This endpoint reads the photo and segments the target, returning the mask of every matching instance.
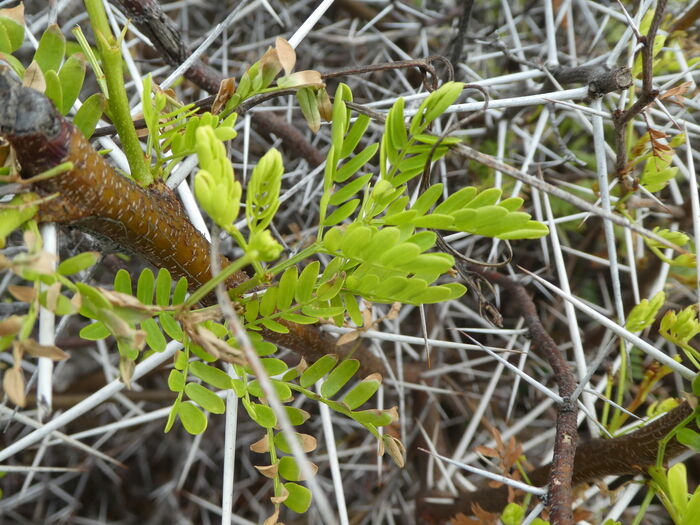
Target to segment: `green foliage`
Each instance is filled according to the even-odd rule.
[[[217,139],[214,130],[211,126],[197,128],[196,135],[197,140],[196,146],[201,168],[195,178],[195,193],[201,206],[220,227],[229,228],[235,219],[239,210],[241,191],[240,182],[234,180],[233,168],[228,158],[223,142]]]
[[[24,40],[25,27],[24,23],[23,8],[13,8],[11,9],[0,9],[0,52],[4,54],[9,54],[14,52],[20,48]]]
[[[700,332],[700,323],[697,316],[698,312],[698,306],[694,304],[677,313],[672,310],[667,311],[660,323],[659,332],[664,338],[680,347],[698,370],[700,370],[700,352],[689,345],[689,341]]]
[[[315,439],[298,431],[289,437],[278,431],[280,415],[269,406],[264,378],[256,376],[246,362],[231,329],[210,311],[197,312],[197,303],[236,270],[252,264],[255,276],[229,292],[273,389],[293,427],[303,426],[310,414],[289,404],[298,395],[322,403],[367,429],[400,467],[406,453],[400,441],[379,429],[396,422],[398,409],[380,410],[369,405],[383,383],[379,373],[356,379],[360,361],[327,355],[309,365],[303,362],[293,369],[275,356],[277,348],[259,335],[263,328],[277,333],[288,333],[290,324],[313,324],[330,319],[340,326],[349,319],[358,326],[365,322],[357,300],[420,305],[460,298],[466,287],[448,280],[455,262],[452,256],[436,250],[436,229],[509,239],[536,238],[547,233],[547,228],[519,210],[524,202],[519,198],[501,199],[501,190],[466,187],[449,196],[441,183],[430,186],[412,202],[407,186],[460,141],[454,137],[437,138],[429,133],[431,125],[457,100],[464,84],[449,82],[428,96],[407,123],[402,98],[390,109],[381,143],[365,143],[370,118],[360,114],[355,120],[347,103],[352,101],[351,89],[340,83],[332,106],[317,72],[292,72],[296,57],[291,46],[282,39],[246,72],[236,88],[216,102],[225,117],[210,113],[196,114],[192,105],[182,105],[147,76],[143,85],[143,114],[148,133],[145,163],[152,179],[165,179],[184,157],[196,154],[200,165],[195,180],[195,195],[212,220],[232,236],[244,255],[227,266],[220,274],[187,297],[187,281],[175,283],[167,270],[140,272],[135,284],[127,271],[117,271],[112,291],[69,280],[98,261],[97,253],[84,253],[62,262],[53,274],[43,274],[25,264],[22,275],[73,292],[73,302],[60,293],[53,310],[80,314],[92,320],[79,334],[90,341],[114,336],[119,350],[122,379],[128,384],[136,362],[149,352],[161,352],[170,340],[182,341],[166,383],[176,396],[164,430],[169,431],[179,419],[186,431],[195,435],[206,431],[209,414],[224,413],[223,393],[232,390],[250,417],[266,434],[255,452],[268,452],[271,464],[259,470],[274,481],[276,509],[283,505],[298,513],[308,510],[312,493],[303,484],[303,471],[292,456],[290,439],[296,439],[306,452],[315,449]],[[236,107],[253,97],[294,87],[309,126],[318,130],[322,118],[331,120],[331,142],[323,180],[317,240],[289,259],[278,261],[283,249],[270,232],[279,206],[284,170],[281,153],[272,148],[258,161],[245,188],[237,181],[224,142],[235,138]],[[100,60],[78,31],[82,54],[66,57],[66,40],[57,28],[51,28],[42,36],[34,69],[43,75],[47,94],[64,113],[72,109],[89,63],[104,91],[87,99],[75,116],[75,124],[89,137],[103,111],[115,111],[115,80],[104,78],[100,67],[115,72],[115,43],[111,35],[98,35]],[[247,233],[239,231],[234,224],[244,197]],[[231,362],[235,375],[220,369],[217,361]],[[3,40],[4,21],[0,20],[0,47],[12,39]],[[28,316],[21,326],[34,326]],[[13,336],[0,344],[10,346]]]
[[[683,463],[678,463],[667,469],[656,467],[650,468],[651,481],[650,485],[665,507],[676,525],[694,525],[700,521],[700,486],[690,495],[688,491],[686,468]]]
[[[638,332],[645,329],[653,324],[659,311],[665,302],[665,293],[660,291],[650,300],[644,299],[632,309],[627,318],[625,328],[632,332]]]
[[[35,196],[30,194],[21,194],[15,196],[0,209],[0,248],[5,248],[5,238],[20,226],[35,216],[39,208],[31,202],[35,201]]]
[[[685,268],[695,268],[696,262],[696,254],[691,252],[679,255],[672,259],[666,256],[663,252],[665,246],[651,239],[645,237],[644,240],[646,244],[655,255],[663,261],[673,266]],[[652,231],[661,237],[680,247],[688,246],[689,241],[689,237],[685,234],[681,232],[655,227]]]

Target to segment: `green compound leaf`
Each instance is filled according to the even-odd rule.
[[[232,378],[223,371],[217,368],[198,361],[193,361],[190,365],[189,372],[206,383],[212,386],[223,390],[232,388]]]
[[[273,376],[285,373],[289,367],[288,368],[287,363],[279,359],[272,357],[268,357],[260,360],[268,375]]]
[[[262,231],[269,225],[279,206],[279,195],[282,175],[284,171],[281,155],[276,149],[272,148],[263,156],[253,170],[247,189],[247,196],[246,215],[251,231]]]
[[[171,338],[178,341],[183,341],[184,333],[179,323],[175,319],[172,314],[167,312],[163,312],[158,315],[160,322],[161,326],[166,334]]]
[[[335,173],[333,178],[334,182],[342,183],[351,177],[373,158],[376,153],[379,146],[378,144],[371,144],[353,157],[340,168]],[[359,187],[358,189],[355,191],[359,191]]]
[[[181,277],[178,281],[175,287],[172,297],[172,305],[178,305],[184,303],[187,294],[188,284],[186,278]]]
[[[341,151],[340,152],[340,158],[346,158],[352,153],[353,153],[363,136],[369,125],[371,120],[368,116],[363,114],[364,115],[359,115],[355,122],[350,129],[344,139]]]
[[[287,384],[283,382],[272,379],[271,383],[279,399],[283,402],[289,402],[292,398],[291,390]],[[249,382],[247,387],[250,394],[261,399],[265,399],[266,395],[257,379]]]
[[[295,298],[297,303],[302,304],[307,303],[312,297],[314,286],[318,277],[320,268],[320,261],[314,261],[304,268],[299,277],[295,293]]]
[[[131,278],[130,273],[123,269],[120,269],[115,276],[114,281],[114,290],[118,292],[130,295],[133,293],[132,286]]]
[[[225,403],[220,397],[205,387],[197,383],[188,383],[185,387],[185,392],[187,396],[198,404],[204,409],[212,413],[219,414],[223,414],[225,411]]]
[[[329,354],[320,358],[307,369],[304,371],[299,379],[299,382],[302,387],[307,388],[330,372],[337,363],[337,356],[333,354]]]
[[[668,469],[668,473],[667,477],[668,481],[668,494],[673,505],[681,515],[685,514],[687,507],[688,496],[687,475],[686,466],[682,463],[677,463]]]
[[[360,199],[354,199],[347,202],[332,212],[323,222],[324,226],[333,226],[340,223],[349,217],[357,208],[360,203]]]
[[[277,296],[277,309],[280,311],[284,311],[288,309],[294,300],[295,292],[298,280],[298,271],[295,265],[285,271],[279,281]]]
[[[372,426],[379,427],[388,425],[395,421],[395,418],[392,412],[378,409],[370,409],[368,410],[353,412],[351,414],[352,419],[366,426]]]
[[[326,398],[332,398],[336,393],[342,389],[358,370],[360,365],[359,361],[355,359],[347,359],[342,362],[334,369],[332,371],[324,381],[321,388],[321,395]]]
[[[446,82],[440,88],[429,95],[421,105],[412,119],[410,126],[410,133],[413,135],[421,133],[426,129],[429,124],[441,115],[454,103],[461,93],[464,87],[464,83],[454,82]]]
[[[264,428],[273,428],[277,423],[277,418],[272,409],[268,406],[257,403],[252,403],[244,398],[241,400],[249,415],[258,425]]]
[[[57,73],[51,70],[44,73],[44,77],[46,86],[45,90],[45,94],[55,105],[61,112],[63,93],[61,83]]]
[[[349,199],[365,187],[372,177],[372,174],[366,174],[366,175],[359,177],[341,188],[332,194],[328,204],[333,206],[337,206]]]
[[[177,405],[178,407],[177,414],[180,418],[185,429],[189,433],[193,435],[200,434],[206,430],[207,426],[207,419],[204,413],[197,407],[191,403],[181,403]]]
[[[277,298],[278,288],[274,287],[267,289],[260,300],[259,309],[259,315],[263,317],[267,317],[273,314],[277,303]]]
[[[347,393],[341,401],[352,410],[353,410],[359,407],[372,397],[380,387],[382,378],[380,374],[376,373],[369,375]]]
[[[289,494],[286,500],[283,502],[285,506],[297,513],[302,514],[307,511],[311,503],[312,494],[310,490],[302,486],[292,482],[288,482],[283,485]]]
[[[65,260],[60,263],[57,268],[57,272],[62,275],[71,275],[84,270],[94,265],[100,260],[101,254],[98,252],[84,252]]]
[[[277,333],[284,334],[289,333],[289,329],[283,325],[276,321],[272,319],[263,319],[259,322],[266,328],[272,331]]]

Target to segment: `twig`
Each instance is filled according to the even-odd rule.
[[[659,92],[653,88],[653,71],[654,43],[657,31],[661,23],[667,2],[667,0],[659,0],[649,30],[642,40],[642,90],[638,98],[628,110],[618,109],[613,112],[613,122],[615,130],[616,154],[616,170],[617,176],[626,188],[626,177],[628,169],[627,162],[627,152],[628,146],[626,138],[626,125],[645,108],[657,98]]]
[[[556,344],[541,323],[534,303],[523,286],[508,277],[497,272],[474,265],[469,265],[467,269],[487,279],[491,284],[501,286],[508,294],[509,299],[516,304],[518,313],[522,316],[531,336],[533,347],[545,356],[553,370],[555,380],[559,387],[559,394],[563,399],[558,411],[553,460],[548,479],[549,495],[548,504],[551,510],[552,524],[573,524],[573,512],[571,507],[573,499],[572,482],[577,435],[577,404],[571,402],[570,398],[576,389],[577,383],[573,373]]]
[[[457,33],[452,44],[452,49],[450,55],[450,61],[453,67],[457,68],[464,55],[463,48],[474,2],[473,0],[463,0],[463,5],[457,28]]]
[[[189,56],[190,52],[180,37],[179,31],[164,13],[156,0],[117,0],[117,5],[127,16],[131,18],[137,28],[149,37],[158,50],[172,66],[178,66]],[[301,132],[281,118],[273,114],[265,113],[259,113],[255,122],[261,132],[281,137],[290,150],[296,152],[313,166],[318,166],[325,161],[324,155],[309,143]],[[220,85],[224,79],[222,75],[198,59],[185,73],[186,77],[201,88],[211,93],[217,93]]]

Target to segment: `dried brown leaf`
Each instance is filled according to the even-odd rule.
[[[273,514],[264,520],[263,525],[279,525],[278,519],[279,517],[279,508],[277,505]]]
[[[289,75],[294,68],[296,63],[296,53],[293,47],[289,43],[288,41],[278,36],[275,41],[275,48],[277,52],[278,59],[286,75]]]
[[[303,71],[299,71],[283,77],[278,82],[278,86],[284,88],[315,87],[322,88],[326,86],[319,72],[314,70],[305,70]]]
[[[482,523],[481,521],[473,518],[471,518],[462,513],[459,513],[450,519],[450,525],[481,525]]]
[[[54,345],[44,345],[40,344],[35,340],[31,338],[19,342],[22,351],[34,357],[45,357],[57,361],[66,359],[70,357],[65,351]]]
[[[222,111],[235,92],[236,88],[236,83],[234,78],[226,78],[221,81],[218,92],[211,108],[211,113],[217,115]]]
[[[267,453],[270,449],[269,443],[269,439],[267,433],[260,439],[249,446],[250,450],[257,453]]]
[[[70,301],[77,312],[82,306],[82,297],[80,293],[75,293],[73,297],[72,297]]]
[[[496,450],[490,447],[482,446],[478,446],[474,448],[477,452],[487,457],[499,457],[499,452]]]
[[[658,96],[659,100],[663,100],[669,98],[675,98],[674,102],[682,106],[683,104],[682,100],[682,96],[686,94],[689,90],[692,84],[689,80],[673,88],[667,90],[662,94]]]
[[[316,449],[317,445],[317,440],[313,436],[306,434],[299,434],[303,451],[306,453],[310,452]]]
[[[25,23],[24,12],[24,6],[22,1],[20,4],[12,8],[0,9],[0,15],[11,19],[22,25],[26,24]]]
[[[6,370],[3,380],[3,388],[12,403],[22,408],[26,407],[25,382],[21,368],[18,367],[14,367]]]
[[[61,283],[57,281],[48,287],[46,291],[46,308],[54,313],[57,307],[58,299],[61,289]]]
[[[347,343],[349,343],[357,339],[360,334],[360,330],[354,330],[344,334],[337,339],[336,344],[337,346],[341,346]]]
[[[280,496],[276,497],[272,497],[270,498],[273,504],[278,505],[282,503],[288,498],[289,494],[288,490],[283,486],[281,488],[281,492]]]
[[[46,83],[44,75],[36,61],[32,61],[29,67],[27,67],[23,76],[23,85],[31,88],[42,93],[44,93],[46,89]]]
[[[13,297],[19,301],[26,302],[32,302],[36,296],[36,292],[34,287],[25,286],[17,285],[9,285],[8,290]]]
[[[325,88],[321,88],[317,93],[317,107],[320,115],[326,122],[330,122],[332,119],[332,104],[329,96]]]
[[[0,321],[0,337],[17,334],[21,328],[24,317],[22,316],[13,315],[8,318]]]
[[[128,389],[131,389],[131,383],[130,383],[135,367],[135,361],[120,357],[119,367],[120,375],[121,380],[123,381]]]
[[[402,469],[405,465],[405,455],[406,451],[405,447],[402,442],[398,439],[394,437],[389,435],[384,435],[382,442],[384,443],[387,452],[397,465]]]
[[[255,466],[256,469],[264,476],[273,480],[277,475],[279,468],[279,464],[272,464],[274,465],[260,466]]]
[[[499,515],[494,513],[490,513],[486,511],[477,503],[472,503],[472,511],[474,515],[478,518],[483,525],[495,525],[498,523]]]

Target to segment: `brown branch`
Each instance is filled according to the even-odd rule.
[[[503,288],[511,301],[517,305],[517,311],[522,316],[531,336],[534,349],[545,356],[553,370],[555,379],[559,388],[559,395],[564,399],[558,410],[553,460],[548,476],[549,502],[552,524],[573,524],[573,514],[572,507],[573,495],[572,482],[577,436],[577,403],[570,399],[576,389],[577,382],[571,369],[551,337],[544,328],[540,320],[534,303],[523,286],[512,279],[497,272],[471,264],[468,269],[482,276],[492,284]]]
[[[659,441],[694,411],[686,400],[680,405],[656,420],[643,426],[634,432],[611,439],[594,439],[580,445],[575,453],[572,482],[573,487],[609,476],[616,476],[644,474],[650,466],[655,466]],[[487,487],[461,496],[454,504],[444,505],[422,501],[426,515],[439,519],[446,519],[460,512],[471,513],[471,505],[475,503],[488,512],[500,512],[508,504],[508,491],[506,486],[496,488]],[[533,486],[542,486],[549,477],[550,465],[544,465],[527,474]],[[674,438],[669,443],[666,449],[666,460],[670,459],[688,449]]]
[[[457,33],[453,41],[451,46],[450,61],[453,67],[457,69],[463,58],[465,58],[463,48],[474,2],[474,0],[463,0],[463,4],[458,23],[457,29]]]
[[[642,90],[634,104],[627,110],[617,110],[613,112],[613,122],[615,130],[616,152],[616,174],[626,188],[625,178],[628,170],[627,161],[627,145],[625,129],[626,125],[644,109],[655,100],[659,91],[653,88],[653,73],[654,41],[666,7],[667,0],[659,0],[647,34],[642,37]]]
[[[700,17],[700,0],[696,0],[696,2],[692,5],[675,20],[668,33],[673,33],[677,31],[684,31],[690,28]]]
[[[157,0],[117,0],[116,4],[133,22],[135,26],[149,38],[156,48],[173,67],[179,66],[191,53],[180,37],[180,31],[162,10]],[[260,132],[279,136],[290,150],[297,153],[315,167],[325,162],[325,156],[307,141],[302,133],[283,119],[271,113],[257,113],[254,123]],[[185,73],[185,77],[209,93],[217,93],[224,77],[218,72],[198,59]]]

